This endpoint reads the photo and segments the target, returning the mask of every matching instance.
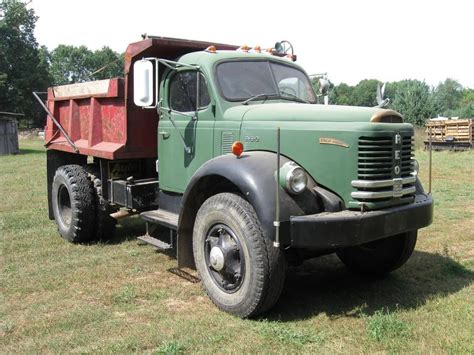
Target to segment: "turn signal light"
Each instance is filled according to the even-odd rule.
[[[243,146],[242,142],[238,141],[235,141],[232,145],[231,151],[236,157],[240,157],[244,150],[244,146]]]
[[[207,47],[205,51],[211,53],[216,53],[216,47],[214,46],[210,46],[208,47]]]

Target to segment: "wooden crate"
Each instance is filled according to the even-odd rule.
[[[471,148],[473,147],[474,139],[474,119],[448,119],[444,120],[432,119],[427,121],[425,128],[426,137],[425,142],[425,146],[429,143],[431,133],[431,142],[440,146],[446,143],[451,147],[455,149],[455,145]]]

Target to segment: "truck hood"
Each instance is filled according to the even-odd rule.
[[[384,109],[378,108],[327,105],[293,103],[267,103],[263,104],[255,104],[235,106],[227,110],[224,115],[226,119],[232,120],[257,121],[295,121],[306,122],[310,121],[323,122],[369,122],[374,113]]]

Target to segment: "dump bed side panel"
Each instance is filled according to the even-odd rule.
[[[153,158],[157,157],[157,137],[158,115],[156,110],[137,107],[133,103],[133,73],[130,69],[135,61],[144,57],[154,57],[174,59],[186,53],[202,50],[213,44],[219,49],[236,49],[236,46],[207,42],[159,37],[151,37],[129,45],[125,54],[124,79],[118,78],[55,87],[48,89],[48,100],[47,104],[49,109],[78,148],[80,154],[113,160],[122,159]],[[45,138],[47,149],[74,153],[74,149],[48,116],[45,132]]]
[[[117,78],[78,84],[61,86],[50,88],[48,92],[48,106],[50,110],[82,154],[108,159],[146,158],[155,157],[157,153],[155,136],[157,126],[156,111],[155,118],[143,116],[139,110],[132,118],[132,122],[128,123],[127,109],[125,103],[124,80]],[[46,145],[48,149],[75,152],[68,143],[57,127],[48,118],[45,134]]]

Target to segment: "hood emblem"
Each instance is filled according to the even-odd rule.
[[[325,144],[341,146],[341,147],[348,148],[349,146],[348,144],[342,141],[332,138],[321,137],[320,139],[319,137],[319,143],[321,144]]]

